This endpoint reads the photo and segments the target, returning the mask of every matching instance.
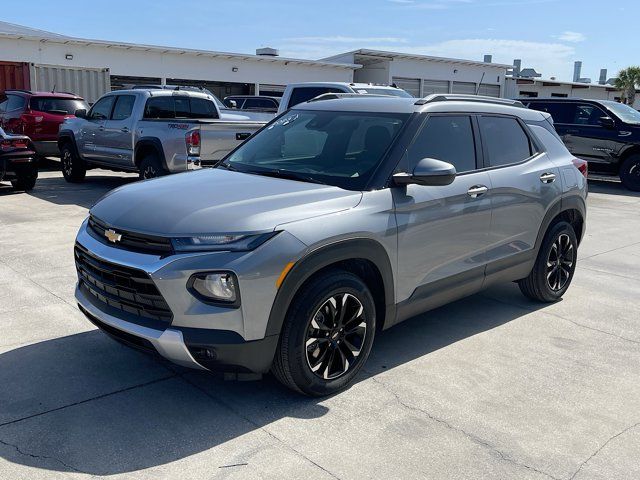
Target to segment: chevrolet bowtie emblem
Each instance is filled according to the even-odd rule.
[[[122,236],[122,235],[111,229],[107,229],[104,233],[107,238],[110,242],[115,243],[121,240]]]

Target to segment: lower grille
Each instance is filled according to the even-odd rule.
[[[94,256],[77,243],[74,250],[80,286],[97,300],[109,306],[137,316],[170,323],[172,319],[172,313],[168,305],[147,273],[140,270],[111,263]]]

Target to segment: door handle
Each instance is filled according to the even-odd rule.
[[[251,133],[236,133],[236,140],[240,141],[245,140],[251,136]]]
[[[484,194],[488,191],[487,187],[483,185],[475,185],[471,187],[470,187],[467,193],[471,198],[476,198]]]
[[[550,172],[547,172],[540,175],[540,180],[541,182],[546,184],[554,182],[556,178],[556,175]]]
[[[131,130],[127,127],[123,127],[122,129],[121,127],[121,132],[125,133],[129,133],[130,131]]]

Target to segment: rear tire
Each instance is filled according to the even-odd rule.
[[[640,154],[635,154],[630,156],[622,163],[619,174],[622,184],[628,189],[634,191],[640,191]]]
[[[167,173],[162,164],[157,154],[153,153],[148,153],[150,154],[145,155],[141,161],[139,167],[139,178],[142,180],[155,178],[166,175]]]
[[[293,390],[311,396],[322,396],[335,393],[347,387],[352,381],[366,361],[370,353],[376,330],[376,312],[373,298],[366,284],[357,276],[345,271],[336,269],[322,273],[303,286],[294,299],[286,315],[272,369],[273,374],[283,384]]]
[[[87,167],[85,162],[77,155],[72,147],[67,143],[62,146],[61,151],[61,166],[63,175],[66,181],[72,183],[78,183],[83,181],[86,175]]]
[[[32,190],[35,186],[38,175],[38,171],[37,167],[35,163],[22,167],[16,171],[16,179],[11,181],[12,186],[15,190],[24,191],[28,191]]]
[[[568,288],[574,275],[577,259],[577,238],[573,228],[568,222],[560,221],[550,227],[545,235],[533,268],[529,276],[518,282],[520,289],[525,296],[533,300],[548,303],[558,301]]]

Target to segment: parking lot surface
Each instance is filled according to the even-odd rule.
[[[640,195],[625,191],[618,183],[590,182],[587,232],[579,251],[579,263],[573,283],[563,300],[553,305],[534,304],[523,297],[515,284],[503,285],[415,318],[378,335],[368,362],[352,388],[328,399],[309,399],[287,391],[269,376],[257,382],[237,382],[172,366],[117,344],[96,329],[79,313],[74,300],[73,241],[88,208],[106,191],[136,180],[135,176],[92,170],[83,184],[66,184],[59,171],[42,171],[35,190],[25,195],[0,186],[0,478],[13,479],[108,477],[206,479],[212,478],[397,479],[640,479],[640,233]]]

